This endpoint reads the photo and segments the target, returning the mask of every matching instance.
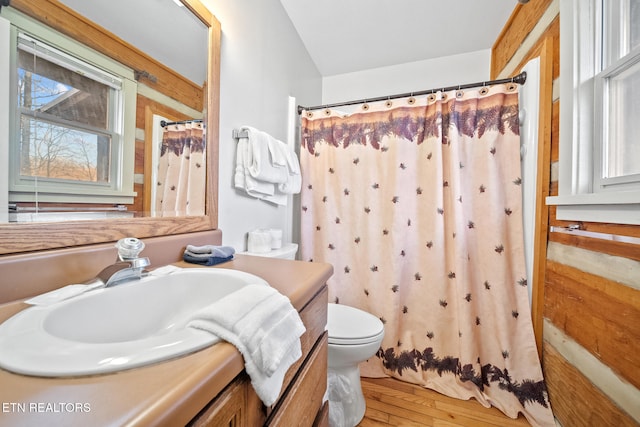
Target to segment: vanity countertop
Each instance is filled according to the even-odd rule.
[[[242,356],[231,344],[223,342],[185,356],[152,365],[111,374],[71,378],[44,378],[19,375],[0,369],[0,426],[31,425],[63,426],[110,425],[124,426],[137,425],[186,425],[200,410],[244,369]],[[332,274],[332,267],[328,264],[303,262],[242,255],[236,255],[235,260],[210,268],[227,268],[248,272],[264,278],[269,284],[288,297],[299,312],[321,288]],[[21,302],[0,305],[0,322],[29,306]],[[192,264],[182,262],[174,264],[181,267],[199,267]]]

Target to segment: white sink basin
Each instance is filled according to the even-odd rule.
[[[87,375],[114,372],[150,364],[190,353],[216,343],[220,340],[210,333],[185,326],[193,313],[215,302],[225,296],[249,284],[269,285],[263,279],[248,273],[228,269],[192,268],[180,270],[165,276],[152,276],[108,288],[98,289],[50,306],[36,306],[23,310],[0,325],[0,367],[20,374],[51,377]]]

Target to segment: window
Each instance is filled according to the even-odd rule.
[[[559,194],[555,197],[549,197],[546,202],[558,205],[557,218],[568,220],[640,224],[640,119],[640,17],[640,0],[561,0],[560,16],[561,22],[560,131]]]
[[[12,18],[12,41],[13,51],[11,59],[12,78],[10,163],[9,188],[11,202],[30,201],[102,203],[131,203],[133,198],[133,164],[135,133],[135,111],[136,89],[132,71],[74,41],[62,36],[35,22],[20,16]]]

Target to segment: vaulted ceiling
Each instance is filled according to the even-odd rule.
[[[321,74],[327,76],[477,51],[491,48],[517,3],[515,0],[289,0],[280,0]]]

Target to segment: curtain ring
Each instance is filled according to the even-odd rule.
[[[464,94],[464,93],[461,89],[461,84],[460,86],[459,84],[458,89],[456,92],[456,98],[462,98]]]
[[[391,108],[393,104],[393,103],[390,98],[389,96],[386,102],[385,101],[385,105],[387,108]]]
[[[369,106],[366,100],[365,101],[362,106],[362,110],[367,111],[369,108]]]
[[[331,110],[329,108],[325,108],[324,112],[326,116],[330,116],[331,114]]]
[[[416,100],[413,95],[413,92],[411,92],[410,96],[407,101],[409,105],[411,105],[415,104]]]

